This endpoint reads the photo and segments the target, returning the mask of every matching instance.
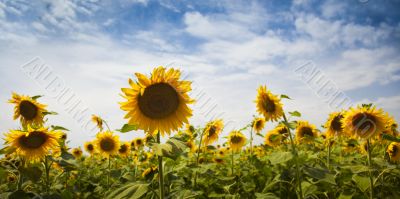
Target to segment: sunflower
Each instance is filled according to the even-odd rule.
[[[137,139],[134,139],[136,149],[139,149],[144,146],[144,140],[140,138],[135,138]]]
[[[93,155],[95,151],[95,147],[93,143],[93,142],[85,142],[84,147],[84,148],[88,153],[92,155],[92,153]]]
[[[256,100],[255,100],[257,108],[257,111],[264,116],[266,121],[276,121],[281,117],[283,116],[283,110],[282,105],[279,98],[275,95],[274,95],[268,90],[267,90],[266,86],[260,86],[258,90],[258,94]]]
[[[398,125],[393,116],[390,116],[387,112],[385,115],[385,128],[383,132],[382,133],[394,136],[397,136],[398,132],[397,130],[398,126]]]
[[[46,155],[48,155],[53,151],[57,150],[60,146],[58,142],[61,136],[61,132],[55,131],[49,131],[48,128],[42,127],[37,129],[33,129],[29,125],[27,131],[13,130],[9,132],[6,136],[5,140],[7,144],[16,149],[15,153],[28,161],[33,162],[40,161],[44,159]]]
[[[149,78],[142,74],[138,73],[135,74],[138,80],[137,83],[129,79],[130,88],[122,88],[123,95],[122,96],[128,101],[120,103],[121,109],[128,112],[125,117],[132,124],[138,125],[139,128],[149,132],[160,131],[163,136],[165,132],[169,135],[171,131],[177,131],[185,123],[189,123],[188,118],[192,116],[192,111],[187,105],[194,102],[189,96],[187,92],[191,91],[191,82],[189,81],[180,80],[181,71],[171,68],[167,70],[167,69],[161,66],[154,69],[150,78]]]
[[[148,133],[147,132],[144,138],[144,141],[146,145],[148,145],[154,142],[155,141],[153,135],[154,134]]]
[[[64,141],[67,139],[67,134],[63,132],[62,131],[61,138],[60,139]]]
[[[73,148],[71,152],[73,156],[77,159],[81,158],[82,156],[82,150],[79,148]]]
[[[224,163],[224,160],[222,158],[216,157],[212,159],[214,160],[213,161],[218,164],[220,164]]]
[[[220,133],[221,133],[224,126],[222,119],[218,119],[207,123],[203,133],[203,142],[205,146],[211,144],[217,140]]]
[[[17,181],[17,177],[14,175],[16,174],[10,173],[7,175],[7,180],[9,183],[13,183]]]
[[[276,130],[278,129],[276,129],[269,131],[265,136],[265,144],[269,146],[274,147],[280,145],[281,142],[283,137],[282,134],[281,134]]]
[[[318,136],[318,134],[315,126],[310,124],[306,121],[299,121],[297,122],[296,133],[296,139],[297,143],[303,143],[301,142],[307,143],[311,141],[316,137]]]
[[[124,142],[123,144],[122,142],[118,151],[118,152],[121,156],[125,156],[125,157],[129,155],[130,151],[130,144],[128,142]]]
[[[358,141],[357,140],[357,139],[352,138],[350,139],[349,139],[345,142],[344,147],[344,151],[350,153],[350,152],[354,152],[355,148],[356,150],[359,145]]]
[[[190,152],[195,152],[197,147],[196,146],[193,140],[190,140],[186,142],[186,146],[188,147]]]
[[[20,121],[23,127],[27,127],[27,125],[29,125],[35,127],[39,127],[43,126],[45,112],[47,112],[46,107],[46,105],[41,104],[31,97],[22,95],[19,95],[15,93],[12,93],[12,98],[7,102],[15,104],[14,113],[14,120],[20,118]]]
[[[145,169],[142,174],[142,177],[146,179],[151,179],[154,175],[154,174],[158,172],[158,168],[156,167],[151,167],[146,169]]]
[[[400,143],[396,142],[392,142],[388,147],[387,149],[387,153],[389,154],[390,159],[392,162],[396,162],[400,161]]]
[[[334,112],[330,114],[328,119],[324,126],[327,130],[326,134],[327,138],[329,138],[343,134],[343,128],[342,123],[343,115],[345,115],[341,112]]]
[[[101,132],[97,134],[95,144],[96,148],[99,153],[105,157],[108,157],[117,153],[120,147],[119,137],[118,136],[113,134],[111,131],[104,131],[106,132]]]
[[[98,116],[93,114],[91,119],[96,125],[99,129],[101,131],[103,131],[103,119]]]
[[[252,127],[254,131],[258,134],[259,134],[264,127],[265,125],[265,119],[263,118],[255,118],[252,123]]]
[[[228,138],[228,142],[230,146],[230,148],[234,151],[238,151],[245,145],[246,141],[246,137],[239,131],[233,131],[229,134]]]
[[[383,113],[382,109],[377,109],[374,107],[359,106],[356,108],[350,108],[345,115],[342,121],[344,130],[347,133],[351,135],[355,135],[361,138],[369,138],[382,132],[385,128],[385,117]]]

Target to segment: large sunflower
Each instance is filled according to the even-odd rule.
[[[102,155],[106,157],[108,157],[117,153],[120,147],[119,137],[116,135],[115,135],[110,131],[104,131],[106,132],[101,132],[97,134],[95,142],[96,148],[98,152]]]
[[[357,136],[361,138],[369,138],[374,136],[384,131],[385,129],[385,117],[382,110],[374,107],[359,106],[356,108],[350,108],[346,113],[342,121],[343,128],[346,133]]]
[[[276,130],[278,129],[274,129],[270,131],[265,135],[265,144],[272,147],[278,146],[281,142],[283,138],[283,135],[279,133],[280,132]]]
[[[318,133],[315,126],[311,124],[310,124],[306,121],[299,121],[297,122],[296,133],[296,142],[299,143],[307,143],[311,141],[316,137],[318,136]]]
[[[241,148],[245,145],[246,141],[246,137],[239,131],[233,131],[229,134],[228,138],[228,142],[230,147],[233,151],[237,151],[241,150]]]
[[[50,154],[52,151],[56,151],[59,147],[59,140],[61,136],[61,132],[55,131],[49,131],[48,128],[42,127],[37,129],[33,129],[29,125],[27,131],[13,130],[7,134],[5,140],[7,144],[16,149],[15,153],[30,162],[35,162],[43,160],[45,156]]]
[[[326,136],[329,138],[336,136],[342,135],[343,133],[342,121],[343,117],[343,113],[341,112],[334,112],[330,114],[328,119],[324,127],[327,129]]]
[[[393,142],[388,146],[387,150],[387,154],[388,152],[391,161],[396,162],[400,161],[400,143],[394,142]]]
[[[275,95],[274,95],[268,90],[267,90],[266,86],[260,86],[258,89],[258,94],[256,100],[255,100],[257,108],[257,111],[265,117],[266,121],[276,121],[281,117],[283,116],[283,110],[282,105],[279,98]]]
[[[214,142],[218,139],[220,133],[221,133],[224,126],[222,119],[218,119],[207,123],[207,124],[204,130],[203,137],[203,142],[205,146],[206,146],[213,143]]]
[[[121,144],[119,149],[118,152],[121,156],[127,157],[129,155],[130,151],[130,144],[127,142],[125,142]]]
[[[123,96],[127,101],[120,103],[121,109],[128,112],[125,117],[125,118],[129,119],[129,123],[137,125],[141,129],[147,132],[153,132],[156,130],[160,131],[162,135],[165,133],[178,130],[184,123],[188,123],[188,118],[192,116],[192,111],[187,105],[194,102],[189,96],[187,92],[191,91],[191,82],[189,81],[180,80],[181,71],[171,68],[167,70],[166,68],[160,66],[154,69],[150,78],[149,78],[142,74],[138,73],[135,74],[138,80],[137,83],[129,79],[130,88],[122,88]]]
[[[94,142],[85,142],[84,147],[84,148],[88,153],[92,155],[93,154],[95,153],[95,147],[93,143]]]
[[[30,125],[34,127],[39,127],[43,126],[44,120],[43,121],[44,115],[44,113],[48,111],[44,108],[46,108],[46,105],[41,104],[31,97],[22,95],[19,95],[13,92],[12,97],[8,102],[11,103],[15,104],[14,113],[14,120],[20,118],[20,123],[21,121],[22,126],[27,127],[27,125]]]
[[[265,125],[265,119],[263,118],[255,118],[252,123],[252,127],[254,131],[258,134],[259,134],[264,127]]]

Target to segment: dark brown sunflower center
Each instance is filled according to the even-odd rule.
[[[93,151],[94,150],[94,146],[92,144],[88,144],[90,145],[87,145],[87,150],[89,151]]]
[[[41,147],[47,141],[48,137],[44,132],[39,131],[36,131],[32,132],[27,136],[24,135],[20,137],[19,142],[19,144],[23,146],[24,147],[31,149],[35,149]]]
[[[310,137],[313,137],[314,135],[312,129],[309,127],[302,127],[300,131],[304,138],[306,136]]]
[[[25,101],[21,101],[20,106],[19,104],[20,113],[25,119],[30,120],[34,119],[37,115],[38,111],[38,107],[30,101],[24,100]]]
[[[256,121],[255,127],[256,129],[260,129],[262,124],[262,121],[258,120],[259,121]]]
[[[395,145],[392,147],[391,154],[392,152],[392,156],[396,156],[399,151],[398,147]]]
[[[339,132],[343,130],[341,120],[344,117],[341,115],[339,115],[335,117],[334,118],[331,123],[331,129],[335,131]]]
[[[216,132],[217,129],[216,128],[213,124],[209,129],[208,132],[208,137],[209,137],[213,136]]]
[[[237,144],[241,142],[242,141],[242,137],[238,136],[234,135],[236,136],[232,136],[231,138],[231,142],[235,144]]]
[[[166,83],[160,83],[149,86],[145,90],[143,95],[139,96],[138,101],[140,111],[146,116],[153,119],[160,119],[165,118],[169,116],[174,113],[178,109],[179,103],[179,97],[177,91],[173,87]]]
[[[370,132],[371,128],[375,128],[376,118],[372,115],[365,113],[357,113],[352,119],[352,124],[356,131],[366,132]]]
[[[115,144],[113,140],[108,138],[106,139],[102,139],[100,142],[100,148],[105,151],[110,151],[114,150],[115,146]]]
[[[264,103],[264,110],[265,108],[266,112],[271,113],[275,112],[276,109],[274,101],[270,100],[272,99],[267,98]]]
[[[282,128],[278,130],[279,134],[283,135],[284,134],[288,133],[287,128],[285,127],[283,128]]]
[[[136,145],[141,146],[142,144],[142,140],[136,140]]]
[[[119,151],[121,153],[125,153],[127,150],[128,149],[126,145],[121,145]]]

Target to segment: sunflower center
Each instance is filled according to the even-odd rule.
[[[208,137],[209,137],[213,136],[216,132],[216,127],[215,126],[211,126],[208,131]]]
[[[344,117],[341,115],[336,116],[332,121],[331,124],[331,128],[335,131],[339,132],[343,130],[341,120]]]
[[[232,136],[231,138],[231,142],[235,144],[240,143],[242,140],[243,139],[239,136]]]
[[[393,146],[391,151],[393,155],[391,156],[396,156],[398,152],[398,147],[395,145]]]
[[[120,149],[119,150],[120,153],[125,153],[127,150],[127,146],[125,145],[121,145]]]
[[[311,128],[307,127],[302,127],[301,130],[303,137],[306,136],[311,137],[315,136],[314,135]]]
[[[375,128],[376,118],[372,115],[365,113],[359,113],[355,115],[352,120],[352,124],[357,130],[358,131],[366,132],[370,131],[371,128]]]
[[[114,149],[115,145],[114,141],[111,139],[102,139],[100,142],[100,146],[102,150],[107,151],[112,151]]]
[[[37,115],[38,111],[38,107],[30,101],[24,100],[25,101],[21,101],[20,106],[19,104],[20,113],[25,119],[30,120],[34,119]]]
[[[142,140],[137,140],[136,143],[136,145],[141,146],[142,144]]]
[[[282,135],[287,133],[287,130],[285,126],[284,128],[282,128],[278,130],[279,134],[281,134]]]
[[[40,131],[33,131],[35,132],[31,132],[28,136],[23,136],[19,139],[19,143],[23,146],[30,149],[35,149],[40,147],[45,143],[47,139],[47,135],[44,133]]]
[[[87,145],[87,150],[89,151],[93,151],[94,150],[94,146],[92,144],[88,144],[90,145]]]
[[[259,120],[257,121],[256,122],[256,126],[255,124],[256,128],[257,129],[261,128],[261,126],[262,122]]]
[[[139,96],[138,101],[140,111],[146,116],[153,119],[162,119],[167,117],[174,113],[178,109],[179,103],[179,97],[177,91],[173,87],[166,83],[159,83],[150,86],[145,89],[143,95]]]
[[[266,111],[267,112],[271,113],[275,112],[276,109],[275,104],[272,100],[267,97],[264,104],[264,108]]]

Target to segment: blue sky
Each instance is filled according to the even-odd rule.
[[[51,67],[52,73],[57,75],[76,96],[87,109],[87,114],[95,113],[105,118],[113,129],[119,128],[125,121],[117,102],[122,101],[119,88],[127,86],[127,79],[136,72],[149,73],[154,66],[166,65],[183,69],[185,78],[194,81],[192,97],[201,99],[193,107],[195,115],[190,121],[198,126],[219,115],[229,123],[223,134],[247,124],[256,113],[254,101],[257,87],[262,84],[266,85],[276,94],[288,94],[293,100],[283,102],[287,111],[298,110],[303,114],[302,118],[319,126],[324,123],[329,112],[334,111],[294,70],[303,64],[311,62],[325,75],[324,79],[329,80],[355,104],[372,101],[400,120],[400,12],[400,0],[371,0],[327,1],[307,0],[281,1],[173,1],[133,0],[109,1],[44,1],[0,0],[0,109],[4,112],[0,116],[0,132],[18,127],[18,121],[12,121],[12,105],[6,103],[12,91],[30,95],[44,94],[41,101],[49,105],[49,109],[60,113],[49,118],[49,123],[68,127],[72,146],[93,138],[94,134],[81,126],[59,101],[51,97],[43,84],[34,80],[20,67],[38,56],[41,62]],[[120,136],[125,140],[144,135],[139,131]],[[275,125],[268,122],[265,132]]]

